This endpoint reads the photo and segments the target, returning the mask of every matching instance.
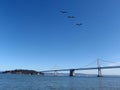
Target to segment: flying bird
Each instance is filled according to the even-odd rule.
[[[79,26],[84,25],[82,23],[78,23],[75,25]]]
[[[68,16],[68,18],[75,18],[75,16]]]
[[[65,13],[67,13],[67,11],[59,11],[64,14]]]
[[[67,16],[67,18],[72,19],[76,18],[76,17],[72,15],[68,15],[70,16]],[[60,13],[64,14],[69,13],[67,11],[63,10],[61,10]],[[80,26],[84,24],[81,23],[77,23],[74,25]]]

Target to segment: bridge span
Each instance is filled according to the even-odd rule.
[[[50,72],[63,71],[70,71],[70,74],[68,75],[73,76],[75,75],[75,70],[92,70],[97,69],[99,73],[99,69],[100,70],[103,69],[109,69],[120,68],[120,66],[106,66],[102,67],[96,67],[82,68],[78,68],[64,69],[52,70],[40,71],[44,73],[45,72]],[[101,77],[102,75],[103,74],[98,73],[98,77]]]
[[[69,76],[75,76],[75,70],[93,70],[97,69],[98,71],[98,77],[101,77],[102,75],[101,69],[109,69],[120,68],[120,66],[107,66],[101,67],[100,62],[99,58],[97,61],[97,67],[93,67],[85,68],[74,68],[66,69],[62,69],[50,70],[40,71],[44,73],[45,72],[51,72],[64,71],[69,71],[69,73],[70,71]]]

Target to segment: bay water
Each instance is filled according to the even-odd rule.
[[[99,78],[95,76],[91,77],[87,76],[89,77],[85,77],[81,76],[83,77],[77,76],[78,77],[61,76],[46,76],[30,75],[24,75],[8,74],[0,74],[0,90],[120,90],[120,77],[112,76],[107,76],[101,77]]]

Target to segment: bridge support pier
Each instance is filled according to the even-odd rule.
[[[98,77],[102,77],[101,67],[100,63],[100,59],[99,58],[97,62],[98,66]]]
[[[75,70],[74,69],[70,69],[70,74],[68,75],[72,77],[73,76],[75,76]]]
[[[102,77],[101,69],[102,68],[98,67],[98,77]]]
[[[58,73],[55,69],[54,74],[54,76],[57,76]]]

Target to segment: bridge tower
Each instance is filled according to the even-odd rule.
[[[70,73],[69,76],[75,76],[75,70],[74,69],[70,69]]]
[[[57,70],[54,70],[54,76],[57,76],[58,74]]]
[[[54,73],[53,71],[54,76],[58,76],[58,72],[57,69],[58,71],[58,66],[56,65],[54,65],[53,70],[54,68]]]
[[[99,57],[97,61],[98,69],[98,77],[102,77],[101,66],[100,62],[100,58]]]

